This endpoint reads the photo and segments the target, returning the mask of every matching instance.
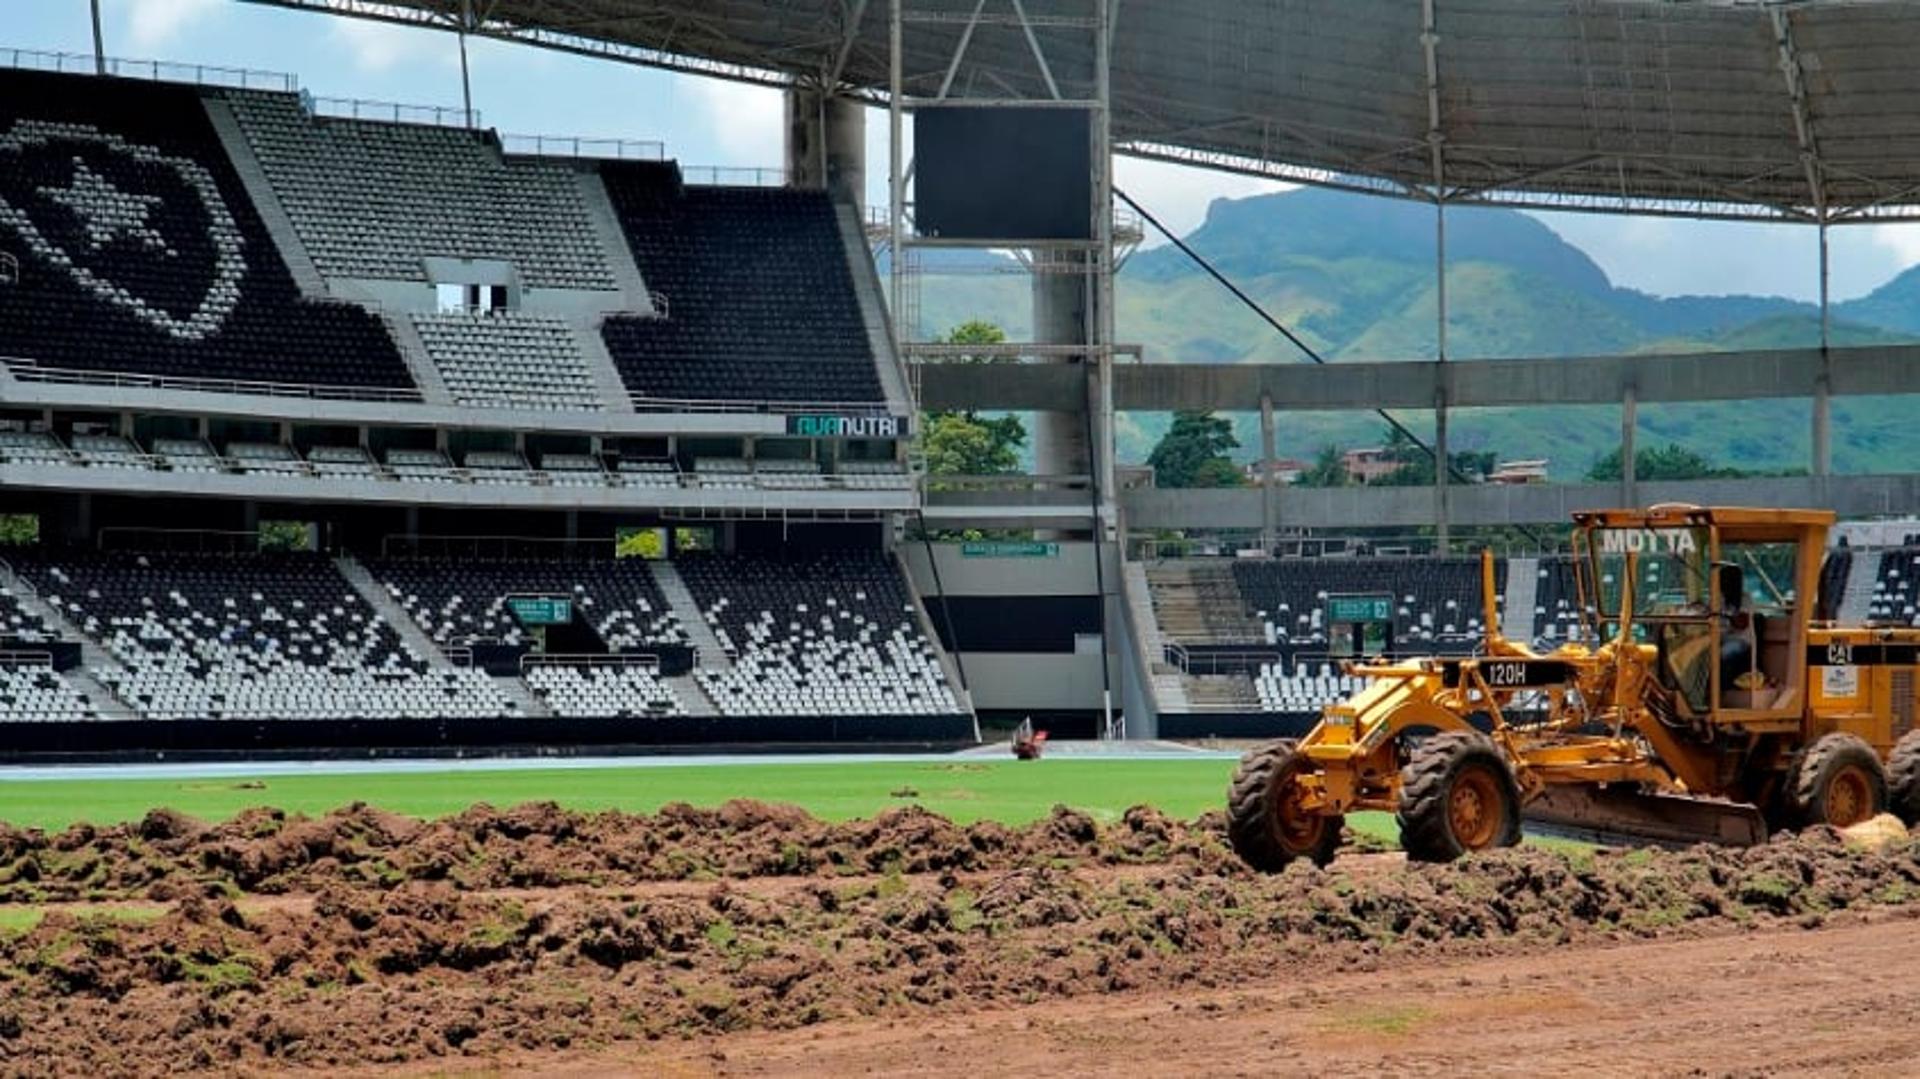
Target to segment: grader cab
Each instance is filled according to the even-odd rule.
[[[1519,841],[1523,818],[1605,839],[1628,837],[1665,843],[1759,843],[1773,830],[1858,823],[1889,809],[1911,825],[1920,819],[1920,732],[1913,731],[1920,628],[1835,625],[1839,595],[1822,595],[1822,562],[1832,515],[1827,512],[1668,506],[1576,514],[1572,549],[1583,626],[1576,638],[1546,653],[1500,635],[1491,554],[1482,557],[1485,645],[1473,656],[1351,665],[1367,684],[1349,700],[1330,706],[1305,738],[1267,743],[1243,757],[1229,792],[1229,831],[1234,848],[1252,867],[1273,872],[1300,857],[1324,864],[1334,856],[1345,814],[1368,809],[1395,813],[1408,857],[1435,862]]]

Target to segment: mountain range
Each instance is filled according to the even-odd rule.
[[[1535,217],[1511,209],[1475,208],[1447,212],[1449,360],[1802,347],[1819,343],[1818,310],[1813,304],[1771,296],[1656,296],[1615,285],[1594,260]],[[1329,360],[1431,360],[1435,355],[1434,220],[1430,206],[1307,188],[1216,202],[1186,241]],[[1140,252],[1125,265],[1116,284],[1118,337],[1144,346],[1155,362],[1306,362],[1299,352],[1169,244]],[[1810,402],[1790,400],[1641,406],[1639,444],[1678,442],[1725,466],[1762,470],[1805,469],[1809,454]],[[1493,450],[1504,458],[1547,457],[1555,480],[1573,480],[1618,443],[1617,408],[1463,409],[1451,415],[1455,448]],[[973,317],[996,322],[1015,340],[1030,338],[1029,279],[1005,256],[973,252],[924,265],[920,279],[920,333],[931,337]],[[1920,425],[1908,420],[1911,403],[1895,398],[1834,398],[1834,468],[1850,472],[1910,470],[1920,458]],[[1833,305],[1831,331],[1835,346],[1920,340],[1920,268],[1914,266],[1865,297]],[[1282,453],[1303,458],[1329,443],[1346,447],[1378,443],[1383,424],[1372,414],[1283,414],[1278,436]],[[1143,460],[1169,419],[1149,412],[1122,418],[1122,460]],[[1259,442],[1253,416],[1234,417],[1246,457]],[[1399,416],[1417,431],[1431,427],[1430,414]]]

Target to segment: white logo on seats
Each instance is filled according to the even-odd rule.
[[[100,299],[120,306],[175,339],[197,342],[219,330],[239,301],[238,283],[246,272],[239,230],[209,171],[191,160],[165,155],[153,147],[132,143],[89,125],[20,120],[0,140],[0,154],[18,154],[30,148],[62,142],[94,144],[133,161],[170,168],[198,198],[209,216],[208,237],[215,247],[214,273],[196,309],[183,319],[158,308],[75,261],[69,253],[46,238],[27,212],[0,197],[0,223],[11,225],[36,255],[66,270],[76,282]],[[51,190],[61,202],[78,204],[85,199],[97,199],[103,190],[120,195],[118,204],[93,216],[73,206],[84,221],[93,247],[124,233],[152,246],[159,238],[145,223],[146,209],[157,203],[153,196],[120,194],[83,165],[76,162],[75,188]]]

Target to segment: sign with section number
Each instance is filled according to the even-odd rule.
[[[1392,597],[1385,595],[1343,595],[1327,597],[1327,621],[1335,623],[1358,623],[1391,622],[1393,615]]]
[[[507,604],[514,615],[523,626],[532,627],[570,624],[572,620],[572,603],[570,598],[564,597],[530,596],[514,596],[507,599]]]

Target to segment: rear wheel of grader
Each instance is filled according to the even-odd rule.
[[[1785,793],[1788,824],[1799,829],[1822,823],[1841,828],[1861,823],[1886,810],[1888,803],[1888,777],[1872,747],[1853,734],[1834,732],[1821,737],[1800,755],[1790,773]]]
[[[1411,861],[1447,862],[1469,852],[1516,844],[1520,837],[1520,796],[1511,771],[1491,740],[1476,732],[1453,731],[1432,736],[1417,745],[1403,769],[1398,818],[1402,845]]]
[[[1298,777],[1316,770],[1311,761],[1299,752],[1296,740],[1273,741],[1244,754],[1229,789],[1228,832],[1233,848],[1250,867],[1263,872],[1277,872],[1297,858],[1307,857],[1320,866],[1332,861],[1340,839],[1344,818],[1314,814],[1301,806]]]
[[[1897,742],[1887,762],[1888,810],[1896,814],[1909,828],[1920,823],[1920,729],[1908,733]]]

